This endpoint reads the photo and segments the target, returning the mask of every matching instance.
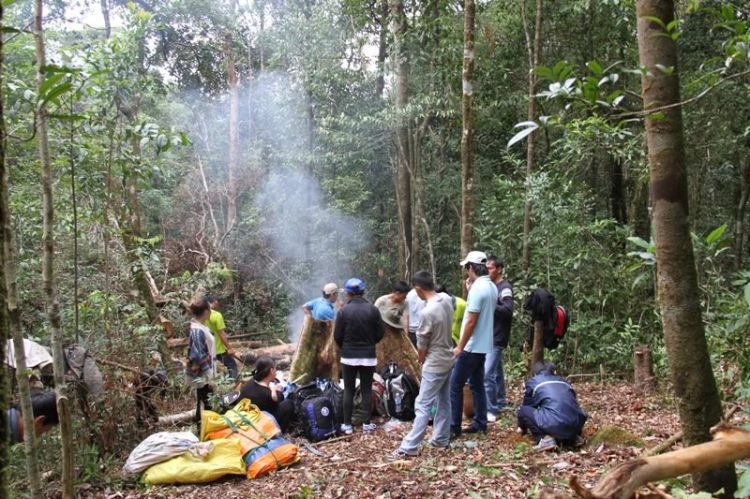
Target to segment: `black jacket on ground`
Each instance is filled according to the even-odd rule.
[[[384,330],[379,310],[360,296],[355,296],[338,312],[335,325],[334,338],[341,351],[341,358],[376,358],[376,344],[381,341],[384,335]]]
[[[514,305],[513,302],[513,292],[511,284],[504,280],[496,285],[498,292],[498,298],[495,305],[493,323],[493,329],[494,345],[507,349],[509,343],[512,323]]]

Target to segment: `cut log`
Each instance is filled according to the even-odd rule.
[[[340,380],[340,350],[334,340],[334,333],[335,321],[325,322],[317,321],[306,315],[303,323],[290,369],[290,377],[295,380],[299,379],[301,384],[312,381],[316,378]]]
[[[242,362],[245,364],[253,364],[262,356],[269,356],[278,362],[281,359],[293,356],[296,349],[297,342],[287,344],[255,349],[245,353],[241,354]]]
[[[421,385],[421,368],[417,351],[406,334],[402,330],[398,330],[384,323],[385,333],[384,337],[377,346],[376,351],[378,364],[377,367],[378,372],[382,368],[388,366],[391,361],[395,362],[400,367],[413,374]]]
[[[157,423],[159,425],[168,425],[192,421],[196,414],[195,410],[189,410],[181,413],[159,417]]]
[[[721,422],[711,433],[715,436],[713,441],[686,448],[661,455],[630,460],[618,466],[604,476],[592,490],[586,489],[574,476],[571,482],[571,487],[579,497],[586,499],[629,499],[633,497],[637,489],[649,483],[690,474],[700,473],[716,469],[750,457],[750,432]]]
[[[637,345],[634,351],[634,381],[636,392],[643,394],[655,391],[658,389],[653,369],[651,350],[649,345]]]
[[[263,345],[261,341],[234,341],[230,344],[234,349],[243,348],[259,348]],[[174,338],[167,341],[170,348],[180,348],[188,346],[189,338]],[[227,340],[233,340],[230,336]]]

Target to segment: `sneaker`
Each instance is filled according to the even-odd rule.
[[[554,438],[548,435],[544,436],[534,448],[537,452],[555,449],[558,446]]]
[[[386,460],[391,462],[396,461],[403,460],[411,458],[416,457],[405,452],[400,449],[396,449],[398,450],[391,452],[386,458]]]
[[[440,450],[446,450],[450,448],[450,443],[448,443],[444,445],[439,445],[431,441],[430,444],[433,449]]]
[[[488,412],[487,415],[487,421],[491,423],[493,423],[497,421],[497,418],[498,416],[494,414]]]
[[[377,426],[373,423],[368,423],[370,424],[363,424],[363,432],[366,433],[371,433],[375,431],[376,427]]]
[[[462,433],[461,429],[462,428],[459,427],[455,428],[451,428],[450,433],[449,440],[454,440],[461,437]]]
[[[462,428],[462,433],[471,434],[482,433],[486,434],[487,431],[485,427],[485,429],[481,429],[473,425],[467,428]]]
[[[519,435],[525,435],[526,431],[520,427],[517,427],[516,432]]]
[[[352,425],[341,424],[341,432],[345,434],[346,435],[352,435],[353,433],[353,429]]]

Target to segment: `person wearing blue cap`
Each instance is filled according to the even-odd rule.
[[[365,284],[361,279],[353,278],[347,281],[344,288],[347,305],[338,312],[335,323],[334,338],[341,351],[340,363],[344,382],[344,423],[341,430],[346,434],[352,434],[353,430],[352,424],[353,404],[357,376],[359,376],[364,410],[368,415],[372,413],[372,398],[371,394],[373,377],[377,363],[376,344],[381,341],[385,334],[379,310],[364,298]],[[369,433],[375,430],[375,425],[368,418],[363,425],[363,432]]]

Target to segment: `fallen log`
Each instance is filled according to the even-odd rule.
[[[259,348],[263,345],[261,341],[232,341],[233,340],[232,336],[227,339],[231,341],[233,342],[231,344],[234,349],[241,348]],[[175,338],[167,340],[169,348],[178,348],[187,347],[188,345],[189,338]]]
[[[647,451],[643,456],[654,456],[662,453],[668,450],[683,438],[683,431],[681,430],[663,442],[655,446]],[[723,422],[728,422],[741,407],[734,405],[726,412],[723,418]]]
[[[157,421],[157,425],[167,425],[190,421],[194,418],[196,413],[195,410],[191,410],[180,413],[164,416],[159,417]]]
[[[629,499],[633,497],[637,489],[652,482],[678,477],[684,475],[706,472],[750,457],[750,431],[721,423],[712,429],[713,441],[686,448],[660,455],[634,459],[621,464],[602,477],[594,488],[589,490],[578,481],[577,477],[572,477],[570,486],[579,498],[586,499]]]
[[[297,343],[289,343],[289,344],[270,346],[272,347],[257,348],[241,354],[242,360],[244,364],[253,364],[259,358],[262,356],[269,356],[278,362],[279,359],[293,356],[296,348]]]

